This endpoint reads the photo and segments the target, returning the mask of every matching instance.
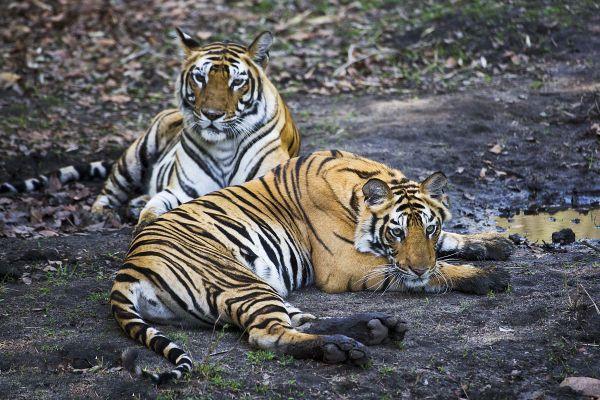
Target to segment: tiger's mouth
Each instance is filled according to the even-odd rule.
[[[235,128],[238,118],[234,117],[223,120],[216,121],[205,118],[195,112],[191,112],[185,117],[187,129],[203,139],[210,142],[217,142],[228,139],[230,140],[237,137],[237,129]]]
[[[435,271],[436,267],[427,269],[425,272],[419,275],[413,271],[408,267],[403,266],[399,264],[396,260],[390,260],[393,269],[393,273],[395,280],[402,284],[410,289],[419,288],[426,286],[429,282],[432,276],[435,275]]]

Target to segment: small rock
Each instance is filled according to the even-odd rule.
[[[561,382],[560,386],[562,387],[566,386],[579,393],[585,396],[600,397],[600,380],[598,379],[586,377],[567,377]]]
[[[514,244],[519,245],[524,244],[526,241],[526,239],[522,236],[518,234],[512,234],[508,236],[510,237],[509,238]]]
[[[552,233],[552,241],[553,243],[564,244],[570,244],[574,242],[575,242],[575,234],[572,229],[568,228],[566,228],[559,231]]]

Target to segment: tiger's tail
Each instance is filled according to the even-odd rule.
[[[89,163],[73,165],[61,168],[48,174],[18,181],[0,183],[0,194],[5,193],[20,193],[36,191],[48,186],[51,178],[55,176],[61,184],[63,184],[74,181],[84,181],[91,180],[95,178],[105,178],[110,172],[114,162],[110,161],[97,161]]]
[[[155,373],[144,370],[136,365],[137,351],[125,351],[122,357],[123,367],[131,373],[139,376],[142,375],[149,378],[158,385],[182,378],[183,374],[191,372],[193,367],[193,362],[191,358],[183,349],[145,321],[138,311],[137,302],[137,290],[120,290],[113,287],[110,297],[111,311],[121,328],[128,336],[144,345],[158,354],[163,356],[176,366],[169,372]],[[128,286],[134,286],[135,282],[127,282]],[[118,276],[116,286],[123,282],[118,282]]]

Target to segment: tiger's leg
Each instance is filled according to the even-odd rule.
[[[279,294],[265,282],[259,282],[255,281],[243,286],[238,285],[235,290],[229,290],[223,293],[219,302],[219,311],[225,315],[248,334],[250,344],[256,347],[290,355],[296,358],[310,358],[330,363],[339,363],[346,362],[358,365],[364,365],[369,359],[366,347],[358,341],[343,335],[320,335],[305,333],[294,328],[284,302]]]
[[[107,209],[119,207],[135,194],[145,190],[144,185],[148,172],[156,158],[175,136],[181,125],[182,118],[177,110],[167,110],[158,114],[153,121],[148,131],[133,142],[115,164],[100,193],[92,206],[92,213],[103,214]]]
[[[142,227],[150,223],[164,213],[173,209],[185,202],[193,199],[184,192],[185,191],[175,188],[168,188],[153,196],[146,204],[140,213],[138,221],[138,227]]]
[[[151,198],[149,195],[145,194],[132,199],[128,205],[129,216],[134,219],[138,220],[141,212],[145,206]]]
[[[405,334],[408,329],[405,322],[398,319],[398,318],[381,313],[362,313],[350,316],[351,317],[317,319],[304,324],[297,329],[303,332],[315,334],[343,334],[361,342],[367,345],[375,345],[388,342],[392,340],[402,340]]]
[[[293,327],[297,327],[302,325],[310,321],[318,319],[312,314],[304,312],[287,302],[284,302],[284,305],[289,316]]]
[[[450,232],[442,231],[437,244],[437,253],[438,257],[457,258],[468,260],[504,260],[508,259],[514,250],[514,246],[510,240],[496,233],[485,233],[464,235]]]
[[[437,293],[452,290],[466,293],[483,295],[491,291],[496,292],[505,291],[508,287],[510,280],[510,276],[506,270],[499,268],[478,268],[469,264],[461,265],[454,265],[443,262],[438,262],[439,268],[437,272],[433,274],[429,282],[425,287],[425,291]]]

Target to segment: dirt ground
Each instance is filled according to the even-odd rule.
[[[509,261],[494,263],[512,273],[509,292],[477,296],[449,293],[440,295],[363,293],[328,295],[311,288],[292,294],[290,302],[318,316],[344,316],[357,312],[378,311],[402,317],[410,328],[403,343],[371,348],[372,366],[364,369],[299,360],[251,349],[237,331],[201,331],[166,327],[161,329],[184,346],[199,364],[191,376],[176,384],[158,388],[121,370],[120,353],[128,347],[142,348],[124,336],[108,312],[107,300],[112,278],[124,256],[132,229],[126,224],[114,229],[74,229],[55,237],[0,238],[0,398],[22,399],[103,398],[234,398],[295,399],[299,398],[466,399],[557,399],[580,398],[579,394],[558,385],[567,375],[600,378],[600,316],[593,303],[600,304],[600,254],[580,243],[559,247],[521,245]],[[413,178],[421,178],[438,169],[449,175],[453,217],[446,229],[462,232],[495,230],[494,217],[520,209],[538,209],[554,205],[569,205],[574,192],[597,202],[600,194],[599,134],[591,126],[600,120],[600,40],[597,34],[578,38],[568,54],[535,65],[542,81],[527,74],[508,74],[442,94],[374,94],[354,93],[317,96],[294,93],[286,97],[303,136],[303,152],[334,148],[347,150],[390,164]],[[46,171],[78,158],[77,152],[51,152],[38,160],[18,153],[3,156],[0,180],[41,169]],[[58,200],[50,192],[32,196],[8,196],[3,204],[34,201],[50,204]],[[166,361],[141,348],[141,365],[151,368],[168,369]],[[105,147],[97,154],[112,157],[119,153],[117,147]],[[91,191],[82,202],[91,202],[99,183],[87,185]],[[13,101],[16,95],[1,91],[3,105]],[[84,122],[89,115],[75,113],[70,118]],[[137,118],[131,114],[122,116],[130,122]]]

